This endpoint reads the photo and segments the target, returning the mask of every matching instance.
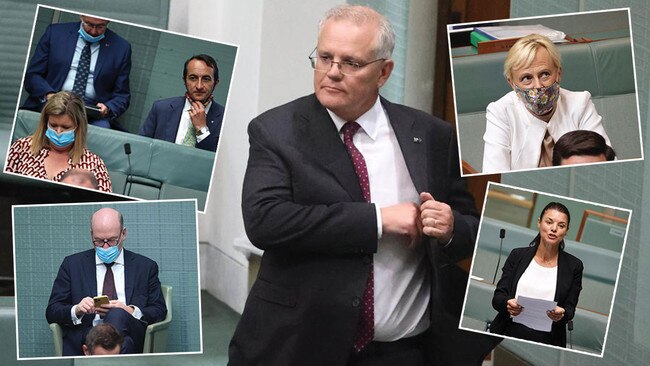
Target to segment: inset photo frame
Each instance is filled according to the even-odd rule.
[[[600,357],[604,354],[618,280],[632,211],[627,209],[489,182],[460,323],[461,329]]]
[[[114,203],[55,204],[43,205],[16,205],[12,207],[16,304],[16,344],[18,360],[70,357],[83,357],[111,354],[120,343],[119,351],[131,349],[133,353],[112,356],[142,356],[156,354],[197,354],[203,352],[202,333],[202,317],[199,276],[200,270],[196,200],[171,200],[167,201],[138,201]],[[107,283],[107,267],[101,264],[114,262],[111,267],[115,297],[104,300],[119,309],[117,314],[101,315],[94,309],[102,303],[101,295],[111,296]],[[122,342],[115,334],[103,329],[94,338],[88,334],[99,325],[109,323],[123,335]],[[107,259],[97,254],[101,250],[109,254],[110,248],[118,248],[116,258]],[[137,324],[130,324],[123,332],[120,314]],[[94,299],[94,308],[84,304],[85,298]],[[76,309],[79,321],[74,321],[71,312]],[[134,319],[123,310],[126,304]],[[116,213],[122,214],[121,228]],[[101,352],[94,352],[93,347],[102,348]]]
[[[553,168],[566,165],[620,162],[643,159],[634,54],[629,8],[447,25],[449,49],[462,176]]]
[[[33,28],[12,130],[5,157],[4,172],[28,177],[74,185],[138,199],[197,199],[199,212],[204,212],[228,104],[228,98],[233,79],[238,46],[126,22],[97,15],[80,13],[59,8],[38,5],[34,19]],[[89,45],[89,68],[82,108],[70,107],[66,113],[59,114],[64,105],[75,105],[69,97],[51,98],[62,89],[80,95],[84,87],[74,87],[85,43]],[[64,151],[70,149],[70,161],[54,169],[50,157],[55,151]],[[51,115],[71,119],[64,126],[52,125]],[[78,184],[82,173],[95,179],[95,184]],[[80,115],[87,116],[88,125],[78,129]],[[69,131],[75,137],[55,137]],[[48,127],[56,128],[49,132]]]

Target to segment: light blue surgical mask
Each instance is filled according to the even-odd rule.
[[[49,139],[51,143],[57,147],[62,148],[66,147],[72,144],[75,140],[74,129],[69,131],[65,131],[59,134],[55,130],[48,126],[45,136]]]
[[[116,245],[105,249],[104,249],[100,247],[95,247],[96,254],[101,261],[108,264],[112,263],[116,260],[119,255],[120,250],[119,249],[118,245]]]
[[[86,41],[90,43],[95,43],[101,41],[105,36],[104,32],[101,35],[97,36],[93,36],[87,33],[83,28],[83,24],[80,25],[79,33],[82,38]]]

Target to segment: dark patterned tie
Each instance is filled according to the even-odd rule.
[[[90,43],[85,41],[85,45],[83,49],[78,63],[77,70],[73,86],[72,92],[77,95],[84,99],[88,78],[90,67],[91,56]]]
[[[374,265],[371,261],[371,267],[362,301],[362,307],[357,330],[354,340],[354,351],[359,352],[369,343],[373,340],[374,336]],[[367,167],[363,156],[353,143],[353,136],[358,131],[361,126],[356,122],[346,122],[342,128],[345,145],[353,161],[355,171],[359,178],[359,182],[365,202],[370,202],[370,191]]]
[[[116,263],[114,262],[110,263],[104,263],[106,267],[106,273],[104,279],[103,285],[102,294],[108,296],[109,300],[116,300],[118,299],[115,285],[114,276],[112,269],[112,266]]]

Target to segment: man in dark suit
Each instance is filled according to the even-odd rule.
[[[131,67],[131,46],[127,41],[107,28],[109,20],[80,15],[81,22],[53,24],[47,27],[36,48],[26,71],[24,86],[29,95],[22,108],[39,112],[52,94],[62,90],[72,91],[81,96],[87,105],[99,108],[98,116],[88,119],[94,125],[124,129],[114,120],[126,111],[130,102],[129,76]]]
[[[91,219],[91,235],[95,248],[65,257],[54,282],[45,317],[49,323],[57,323],[62,326],[64,334],[63,355],[82,355],[82,347],[86,335],[92,327],[102,323],[110,323],[125,337],[120,353],[142,353],[146,325],[164,320],[167,312],[158,277],[158,266],[153,260],[127,250],[123,250],[123,243],[127,234],[121,213],[111,208],[103,208],[94,213]],[[100,295],[109,296],[110,302],[96,307],[93,298]]]
[[[214,152],[216,150],[221,128],[224,111],[224,107],[213,100],[213,92],[219,81],[218,67],[215,60],[210,56],[202,53],[191,57],[184,63],[183,78],[186,89],[185,96],[174,97],[155,101],[140,131],[141,135]]]
[[[389,102],[379,96],[379,89],[387,81],[393,68],[392,53],[395,35],[385,17],[367,7],[344,5],[330,10],[321,21],[317,46],[312,57],[315,93],[261,114],[249,124],[250,154],[244,182],[242,207],[246,232],[252,243],[265,251],[258,275],[229,348],[230,365],[376,365],[479,364],[483,355],[459,355],[453,344],[463,344],[472,334],[457,330],[467,276],[452,263],[471,254],[478,223],[473,201],[460,178],[456,146],[451,125],[423,112]]]

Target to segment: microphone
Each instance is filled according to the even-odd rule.
[[[128,165],[127,176],[124,187],[123,191],[123,195],[126,195],[127,185],[129,185],[129,183],[131,179],[131,164],[130,160],[131,148],[130,143],[125,143],[124,146],[124,151],[127,157]],[[130,185],[129,188],[129,192],[128,192],[130,195]]]
[[[499,254],[498,261],[496,266],[495,271],[493,278],[492,284],[495,284],[496,277],[500,263],[501,255],[502,251],[503,239],[505,238],[506,230],[504,229],[500,229],[499,235],[500,241]]]

